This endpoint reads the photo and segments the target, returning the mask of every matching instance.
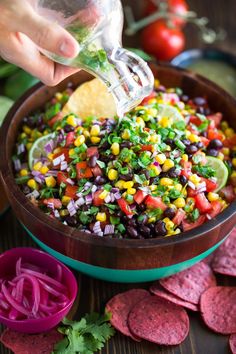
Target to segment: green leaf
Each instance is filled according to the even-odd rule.
[[[203,177],[208,178],[214,177],[216,175],[216,171],[214,169],[207,165],[201,166],[202,165],[198,165],[193,167],[194,171],[196,172]]]
[[[59,113],[61,109],[61,105],[60,103],[56,103],[55,105],[49,107],[45,113],[45,116],[46,120],[50,120],[52,118],[58,113]]]

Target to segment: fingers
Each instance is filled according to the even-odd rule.
[[[0,14],[1,19],[1,23],[5,23],[5,26],[12,31],[17,32],[21,32],[27,35],[38,46],[50,52],[66,57],[74,57],[78,54],[79,46],[76,40],[63,28],[57,24],[49,21],[38,15],[27,1],[23,0],[23,1],[12,0],[10,1],[1,1],[0,4],[3,10],[3,15]],[[3,7],[4,3],[6,7]]]

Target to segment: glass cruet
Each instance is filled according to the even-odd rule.
[[[80,49],[77,57],[73,59],[64,58],[45,51],[43,53],[55,61],[65,65],[82,68],[104,81],[115,98],[117,109],[117,113],[120,117],[141,102],[143,98],[149,95],[153,88],[154,80],[152,72],[145,61],[138,56],[122,47],[121,40],[123,25],[123,15],[122,6],[120,0],[38,0],[36,4],[36,8],[39,14],[52,21],[55,21],[66,29],[75,37],[79,44]]]

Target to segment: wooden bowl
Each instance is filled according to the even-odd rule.
[[[63,90],[70,80],[75,87],[90,79],[90,75],[84,72],[80,72],[61,83],[56,87],[48,88],[39,83],[30,90],[14,105],[4,122],[0,141],[1,157],[0,161],[1,175],[11,205],[19,220],[34,240],[44,249],[64,262],[80,271],[95,277],[112,281],[129,282],[148,281],[169,275],[187,268],[205,257],[218,247],[229,234],[236,222],[236,201],[216,217],[197,228],[179,235],[164,238],[142,240],[120,239],[111,239],[93,236],[65,225],[60,222],[49,217],[31,203],[20,190],[14,180],[11,158],[19,127],[24,116],[40,107],[53,96],[55,92]],[[202,77],[184,70],[164,65],[158,66],[153,65],[153,69],[160,82],[168,87],[181,87],[186,94],[193,96],[207,96],[210,106],[213,110],[222,112],[232,127],[236,128],[236,101],[222,89],[206,79]]]

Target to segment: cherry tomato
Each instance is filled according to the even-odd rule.
[[[186,220],[183,221],[183,229],[184,231],[188,231],[197,227],[203,224],[205,220],[205,216],[203,215],[201,215],[198,219],[198,220],[192,223],[191,223]]]
[[[147,26],[142,32],[141,37],[141,41],[143,49],[148,53],[154,55],[157,59],[162,60],[170,60],[177,55],[184,49],[185,43],[185,37],[182,31],[178,29],[173,28],[169,28],[164,20],[159,20]]]
[[[143,202],[147,195],[144,191],[140,190],[138,190],[134,196],[134,200],[137,204],[141,204]]]
[[[180,208],[180,210],[179,208],[175,216],[172,220],[175,225],[180,225],[181,223],[184,219],[186,215],[186,214],[184,210]]]
[[[159,208],[163,210],[165,210],[167,207],[165,203],[164,203],[160,197],[154,197],[149,195],[146,199],[145,202],[146,206],[151,209]]]
[[[129,205],[125,199],[121,198],[117,200],[119,206],[122,211],[128,216],[134,215],[133,214],[132,210],[131,210]]]
[[[93,156],[97,156],[98,158],[99,154],[98,149],[97,147],[88,147],[86,153],[87,153],[87,157],[89,158]]]
[[[209,212],[212,208],[211,204],[206,197],[204,193],[200,193],[195,196],[196,207],[199,209],[200,213],[205,213]]]
[[[68,147],[73,144],[73,143],[75,139],[75,132],[71,131],[73,132],[69,132],[66,137],[66,145],[64,146]]]
[[[206,191],[209,192],[213,192],[217,187],[217,183],[209,179],[202,177],[201,178],[202,182],[205,182],[206,184]]]
[[[86,161],[83,161],[76,164],[77,178],[78,179],[87,178],[91,178],[93,175],[91,168],[89,167],[88,166]]]
[[[62,207],[62,203],[60,199],[52,198],[48,198],[50,199],[44,199],[43,202],[44,205],[48,205],[50,203],[51,205],[51,203],[53,204],[55,209],[60,209]]]
[[[103,190],[99,190],[95,192],[93,196],[93,205],[98,206],[100,206],[104,204],[104,199],[102,199],[98,196],[103,192]]]
[[[185,15],[188,10],[188,6],[185,0],[168,0],[168,8],[170,12],[174,14]],[[158,10],[156,9],[158,9],[151,0],[148,0],[147,3],[146,7],[144,11],[144,15],[147,16]],[[187,22],[183,19],[179,18],[176,18],[172,20],[174,25],[182,28],[185,24]]]

